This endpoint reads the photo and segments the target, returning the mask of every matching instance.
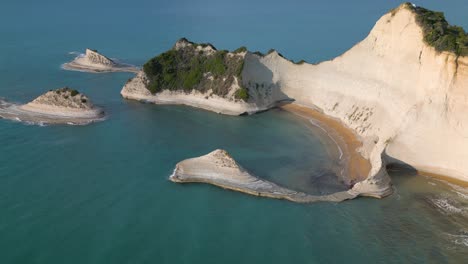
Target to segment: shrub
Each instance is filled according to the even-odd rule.
[[[238,67],[236,71],[236,75],[239,77],[241,77],[244,66],[244,60],[242,60],[242,61]]]
[[[226,67],[224,62],[226,51],[220,51],[222,52],[218,52],[205,62],[205,68],[207,72],[210,72],[216,75],[222,75],[226,72]]]
[[[240,47],[237,49],[232,52],[234,53],[240,53],[248,51],[246,50],[248,49],[244,46]]]
[[[77,95],[80,93],[78,91],[73,89],[72,91],[71,89],[71,95],[72,97]]]
[[[235,96],[238,99],[245,101],[247,101],[249,97],[249,94],[247,89],[243,87],[242,87],[236,91]]]
[[[188,73],[184,80],[183,85],[184,89],[189,90],[193,88],[193,86],[194,86],[200,82],[203,75],[203,74],[201,71],[200,67],[193,67]]]
[[[221,96],[226,96],[236,77],[241,80],[240,73],[241,75],[243,64],[243,58],[236,56],[227,56],[228,51],[224,50],[219,51],[214,48],[215,52],[209,54],[201,52],[196,48],[202,44],[191,43],[192,45],[177,49],[172,49],[157,56],[151,59],[143,65],[143,69],[148,79],[146,87],[153,94],[166,90],[183,90],[185,91],[198,90],[205,93],[208,88],[212,89],[214,94]],[[213,47],[209,44],[203,46],[208,46]],[[210,76],[210,79],[203,76]]]
[[[416,14],[416,21],[423,28],[424,41],[435,48],[439,52],[445,51],[452,52],[459,56],[468,56],[468,35],[462,27],[450,25],[446,20],[444,14],[441,12],[436,12],[420,7],[415,7],[407,4]]]

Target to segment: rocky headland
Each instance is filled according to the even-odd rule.
[[[212,45],[192,43],[184,39],[178,41],[170,51],[151,59],[137,75],[125,85],[121,93],[126,98],[159,103],[185,104],[221,113],[235,115],[260,111],[276,106],[282,102],[294,100],[294,105],[317,110],[321,114],[339,121],[343,126],[351,129],[362,145],[354,150],[370,163],[370,169],[364,179],[353,185],[352,191],[377,197],[391,194],[390,180],[385,167],[392,164],[407,167],[432,175],[440,175],[461,181],[468,182],[468,120],[465,113],[468,109],[468,36],[463,29],[449,24],[442,13],[428,10],[409,3],[404,3],[381,17],[365,39],[335,59],[317,64],[290,61],[273,49],[266,54],[248,52],[244,47],[235,52],[217,51]]]
[[[76,90],[67,87],[54,90],[51,90],[28,103],[23,105],[15,104],[4,101],[0,101],[0,117],[13,120],[37,124],[74,124],[79,125],[88,124],[97,121],[103,120],[105,116],[104,112],[101,108],[94,106],[86,95],[80,93]]]
[[[232,115],[250,114],[266,110],[276,106],[280,103],[288,100],[288,98],[283,98],[279,95],[270,95],[281,90],[261,90],[256,94],[250,93],[243,79],[244,65],[248,51],[243,47],[231,52],[224,50],[217,50],[212,44],[198,44],[183,38],[175,43],[172,49],[157,56],[148,61],[137,75],[126,83],[121,92],[124,98],[159,104],[181,104],[196,107],[223,114]],[[279,98],[278,101],[272,101],[271,98]]]
[[[101,54],[96,50],[86,49],[85,54],[81,54],[72,61],[68,63],[63,64],[62,68],[67,70],[71,70],[89,72],[97,73],[110,72],[138,72],[139,68],[135,67],[135,66],[122,63],[113,60]]]

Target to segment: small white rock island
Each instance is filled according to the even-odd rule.
[[[63,64],[62,68],[66,70],[70,70],[88,72],[98,73],[111,72],[138,72],[139,68],[132,65],[121,63],[113,60],[101,54],[96,50],[86,49],[85,54],[81,54],[72,61],[68,63]]]
[[[8,119],[36,124],[63,124],[82,125],[103,120],[105,116],[104,112],[101,108],[94,106],[90,100],[86,95],[82,94],[76,90],[66,87],[54,90],[51,90],[28,103],[22,105],[6,102],[8,101],[0,101],[0,117]]]

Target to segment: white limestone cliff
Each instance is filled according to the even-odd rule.
[[[468,57],[460,57],[448,52],[438,52],[424,42],[422,28],[417,24],[415,12],[403,5],[394,11],[383,16],[376,24],[367,38],[342,55],[332,60],[315,65],[305,64],[297,65],[274,53],[261,57],[251,54],[247,54],[243,77],[244,82],[260,83],[267,87],[278,87],[286,96],[296,99],[295,103],[306,106],[320,108],[325,114],[339,119],[357,133],[364,141],[363,155],[369,158],[372,164],[372,170],[367,181],[358,184],[353,188],[360,190],[375,186],[374,182],[385,178],[373,176],[384,174],[382,156],[386,156],[385,161],[409,165],[420,171],[441,174],[468,182],[468,118],[466,114],[468,109]]]
[[[372,168],[366,180],[356,184],[353,189],[357,194],[380,197],[389,193],[389,178],[385,169],[387,163],[405,164],[420,171],[443,175],[463,181],[468,181],[468,108],[468,57],[461,57],[449,52],[439,52],[424,42],[422,29],[416,21],[416,15],[409,5],[405,4],[380,18],[365,39],[337,58],[315,65],[304,63],[296,64],[284,58],[275,51],[263,56],[246,52],[242,75],[242,85],[248,88],[250,97],[247,103],[235,102],[229,114],[238,114],[257,109],[268,108],[283,100],[294,99],[296,104],[319,109],[325,114],[338,119],[356,132],[363,142],[362,155],[370,160]],[[187,94],[184,100],[187,104],[223,113],[224,104],[211,103],[208,97],[204,103],[199,103],[200,96]],[[128,98],[136,95],[130,90],[137,86],[140,92],[145,88],[137,77],[123,88],[122,95]]]

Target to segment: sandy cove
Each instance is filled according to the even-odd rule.
[[[336,143],[343,153],[342,161],[343,159],[345,161],[344,168],[343,179],[346,183],[351,185],[354,183],[364,180],[370,172],[371,166],[369,161],[360,154],[358,150],[362,147],[362,142],[353,131],[338,120],[328,116],[315,109],[294,104],[287,104],[280,107],[280,109],[287,111],[307,120],[312,123],[312,125],[321,127],[332,139]]]
[[[383,197],[391,192],[390,179],[386,170],[387,165],[396,164],[413,168],[423,174],[442,175],[461,181],[468,182],[468,151],[468,121],[466,114],[468,107],[468,56],[461,56],[449,51],[439,51],[424,41],[424,29],[420,24],[417,9],[412,5],[406,3],[382,16],[374,26],[368,36],[346,52],[334,59],[316,64],[294,63],[275,51],[263,55],[249,52],[245,54],[242,72],[242,83],[249,91],[249,99],[239,112],[250,112],[247,107],[274,106],[272,103],[292,98],[296,104],[319,109],[326,115],[338,120],[353,131],[362,142],[359,152],[372,165],[367,178],[354,184],[352,190],[361,195]],[[138,77],[127,83],[122,92],[136,93],[147,92],[145,85]],[[349,163],[349,174],[360,175],[366,171],[358,172],[363,166],[358,159]],[[348,148],[356,151],[357,145]],[[351,150],[350,159],[354,156]]]
[[[318,110],[296,104],[288,104],[279,108],[311,121],[312,125],[320,125],[338,145],[343,152],[345,163],[346,161],[345,168],[344,181],[348,180],[352,182],[357,182],[366,178],[370,171],[371,167],[370,162],[359,153],[359,150],[362,146],[362,142],[354,132],[354,131],[347,127],[340,121],[324,114]],[[443,175],[429,172],[420,169],[416,171],[418,175],[436,178],[463,187],[468,187],[468,182]],[[405,169],[405,167],[394,163],[392,166],[400,170]]]
[[[341,153],[339,162],[342,167],[337,174],[342,179],[344,183],[350,186],[350,190],[324,195],[312,195],[285,188],[251,174],[239,165],[235,161],[225,150],[216,150],[206,155],[181,161],[177,165],[169,180],[178,183],[205,183],[231,190],[257,196],[288,200],[300,203],[307,203],[323,201],[336,202],[352,199],[358,196],[369,196],[377,198],[382,198],[392,193],[390,182],[382,184],[364,183],[371,171],[371,163],[357,151],[363,146],[359,138],[354,132],[339,121],[324,114],[317,110],[295,104],[288,104],[279,108],[299,116],[310,122],[310,125],[321,127],[336,145]]]

